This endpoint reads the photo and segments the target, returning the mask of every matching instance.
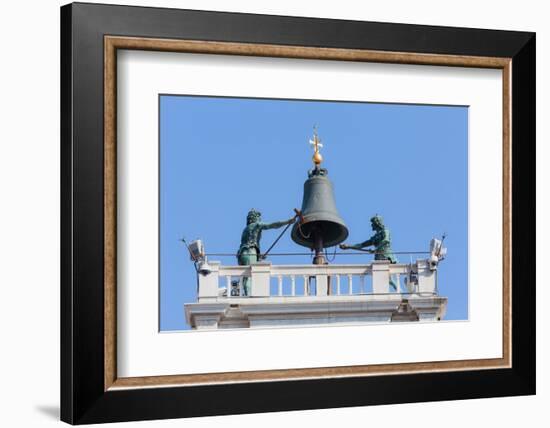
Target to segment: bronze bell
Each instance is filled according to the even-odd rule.
[[[334,197],[333,186],[327,176],[327,170],[316,165],[314,169],[309,171],[309,178],[305,181],[301,214],[301,221],[295,223],[291,233],[292,240],[302,246],[315,250],[314,264],[324,264],[325,262],[322,252],[323,248],[334,246],[346,240],[348,236],[348,229],[337,211]]]

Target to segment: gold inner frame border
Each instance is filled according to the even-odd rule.
[[[511,307],[511,277],[512,220],[511,192],[512,186],[511,151],[511,92],[512,62],[511,58],[378,51],[353,49],[188,40],[111,36],[104,36],[104,390],[136,388],[187,386],[211,384],[294,380],[435,372],[509,368],[512,360],[511,349],[512,330]],[[117,212],[116,127],[117,49],[270,57],[427,65],[502,69],[503,88],[503,136],[503,219],[503,312],[502,329],[503,341],[502,358],[391,364],[367,365],[214,373],[117,378],[116,355],[117,329],[116,312],[116,259],[117,249],[116,238]]]

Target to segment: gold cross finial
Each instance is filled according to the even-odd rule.
[[[320,165],[323,160],[323,158],[319,151],[319,148],[323,147],[317,133],[317,127],[315,124],[313,131],[314,132],[313,136],[313,140],[309,140],[309,144],[313,146],[314,152],[312,159],[315,165]]]

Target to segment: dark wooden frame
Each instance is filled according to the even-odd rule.
[[[61,8],[61,326],[61,419],[71,424],[319,408],[531,394],[535,393],[535,263],[534,259],[535,239],[535,35],[530,33],[243,14],[84,4],[72,4]],[[184,51],[191,49],[216,54],[216,49],[235,50],[234,54],[394,62],[502,68],[504,80],[504,238],[510,250],[504,252],[505,276],[512,278],[504,289],[504,326],[504,359],[497,364],[460,364],[456,367],[439,367],[434,363],[424,363],[424,367],[348,370],[343,377],[327,368],[310,370],[309,374],[275,373],[231,375],[226,378],[203,375],[198,384],[191,379],[161,379],[117,380],[114,360],[116,316],[114,311],[116,252],[114,216],[116,212],[114,147],[116,116],[112,57],[117,48]],[[149,385],[165,386],[161,388],[145,388]]]

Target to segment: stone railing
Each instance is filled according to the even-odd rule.
[[[225,266],[217,262],[208,262],[210,273],[198,275],[198,301],[250,297],[293,297],[316,296],[365,295],[369,294],[380,295],[397,293],[408,294],[417,294],[423,296],[437,295],[437,269],[426,260],[418,260],[410,264],[392,264],[387,261],[374,261],[368,264],[355,265],[351,264],[310,265],[273,265],[269,262],[261,262],[248,266]],[[249,285],[249,296],[246,295],[244,286],[245,280]]]

